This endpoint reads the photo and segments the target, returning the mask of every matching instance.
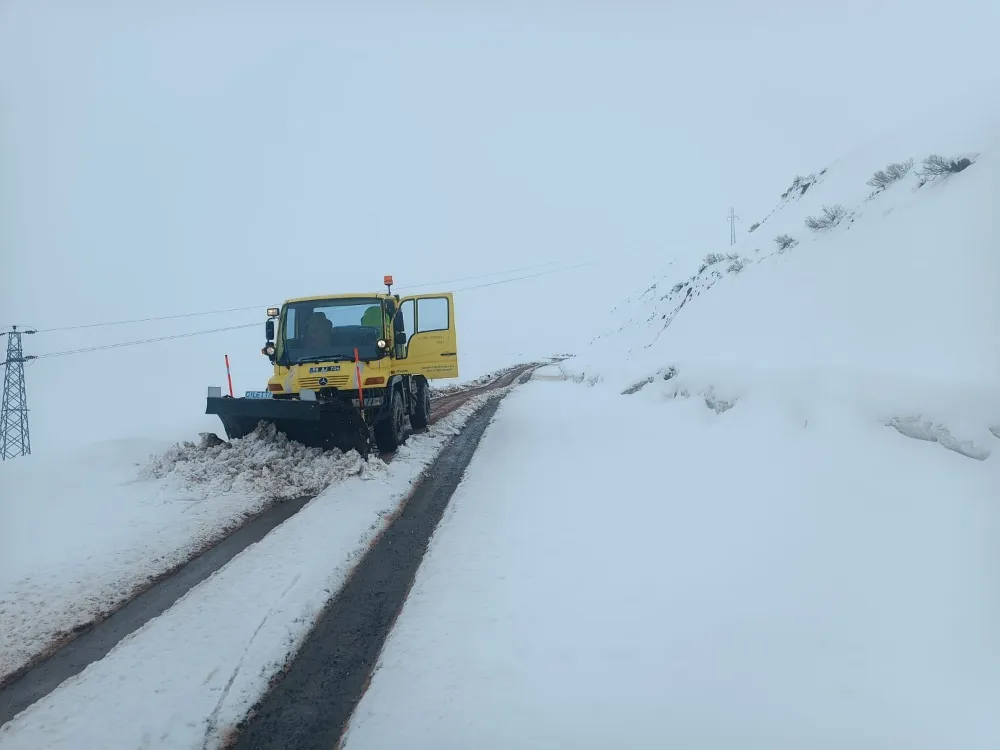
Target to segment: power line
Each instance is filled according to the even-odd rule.
[[[139,340],[102,345],[38,355],[34,359],[44,359],[125,347],[191,337],[260,326],[260,322],[254,322],[245,324],[184,333]]]
[[[36,333],[61,332],[133,324],[163,321],[220,314],[251,311],[266,308],[267,304],[255,305],[176,314],[83,324],[38,329]],[[552,261],[547,263],[537,264],[528,266],[447,280],[400,287],[405,290],[417,289],[489,277],[539,268],[563,263],[566,261]]]
[[[87,324],[58,327],[38,330],[36,333],[59,332],[129,324],[150,322],[168,320],[234,312],[242,312],[252,310],[258,310],[267,306],[265,305],[251,306],[205,311],[134,319]]]
[[[152,343],[242,329],[258,326],[258,322],[237,325],[138,340],[99,345],[38,355],[32,359],[45,359],[133,346]],[[561,269],[552,269],[534,274],[456,289],[455,292],[464,291],[509,283],[572,270],[596,264],[601,261],[593,261]]]
[[[591,262],[580,264],[563,269],[555,269],[525,276],[466,287],[452,290],[454,292],[458,292],[504,284],[527,279],[535,278],[556,273],[561,273],[600,263],[603,261],[591,261]]]
[[[454,279],[407,286],[401,286],[400,289],[407,289],[405,290],[417,289],[471,280],[509,273],[513,273],[560,264],[566,261],[553,261],[546,263],[538,264],[524,267],[464,277]]]

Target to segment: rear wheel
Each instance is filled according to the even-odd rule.
[[[429,385],[425,380],[419,379],[417,386],[417,390],[416,401],[413,414],[410,417],[411,426],[415,429],[422,429],[428,427],[431,409]]]
[[[375,424],[374,430],[377,447],[382,452],[394,452],[403,441],[405,426],[404,420],[405,416],[401,393],[398,389],[392,388],[390,406],[387,414]]]

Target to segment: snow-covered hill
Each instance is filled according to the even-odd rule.
[[[816,417],[816,407],[834,405],[856,411],[860,417],[896,426],[903,434],[935,440],[970,457],[984,459],[1000,445],[991,434],[1000,430],[1000,300],[1000,116],[993,110],[971,119],[963,112],[890,135],[806,176],[797,176],[769,214],[760,217],[729,253],[711,253],[686,277],[663,277],[614,311],[615,319],[581,356],[562,365],[573,378],[655,398],[700,395],[715,409],[767,399],[804,421]],[[955,172],[928,176],[926,159],[939,156]],[[874,187],[880,170],[899,179]],[[809,228],[827,215],[835,216],[829,227]]]
[[[661,278],[614,312],[616,318],[584,354],[559,365],[569,384],[548,373],[502,405],[434,538],[345,738],[346,749],[416,745],[510,746],[744,748],[996,748],[1000,734],[1000,599],[997,595],[997,544],[1000,537],[1000,228],[995,220],[1000,172],[1000,119],[978,119],[963,111],[954,118],[980,127],[924,123],[796,179],[732,252],[704,258],[687,276]],[[955,168],[951,175],[924,180],[917,175],[933,153]],[[900,176],[882,190],[866,183],[880,170]],[[828,227],[809,228],[825,209],[835,218]]]

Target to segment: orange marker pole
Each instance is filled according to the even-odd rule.
[[[359,405],[362,417],[364,420],[364,409],[363,392],[360,362],[359,355],[359,351],[357,347],[354,348],[356,371],[356,377],[358,386],[359,398]]]
[[[233,390],[229,359],[228,354],[226,354],[225,357],[229,390],[230,397],[233,397]]]

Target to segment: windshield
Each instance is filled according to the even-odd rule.
[[[379,298],[343,298],[304,301],[286,305],[282,320],[282,327],[278,340],[278,363],[288,365],[312,361],[353,360],[356,347],[361,360],[372,360],[383,356],[384,352],[377,347],[377,341],[384,336],[382,307]]]

